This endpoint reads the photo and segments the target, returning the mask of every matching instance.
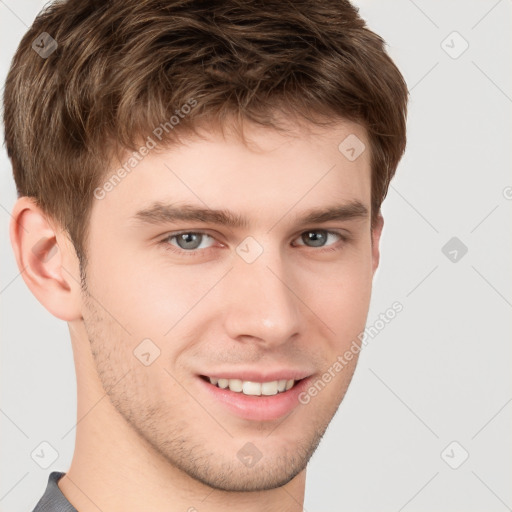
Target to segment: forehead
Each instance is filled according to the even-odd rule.
[[[247,219],[254,217],[265,223],[275,221],[276,215],[295,209],[294,213],[328,204],[348,203],[356,201],[370,208],[371,191],[370,150],[366,130],[358,124],[341,120],[335,126],[321,127],[315,125],[291,126],[289,132],[282,133],[270,128],[247,124],[243,129],[247,144],[227,130],[223,135],[218,131],[200,132],[200,136],[183,139],[182,144],[166,147],[155,138],[147,139],[138,152],[127,153],[114,163],[100,185],[103,197],[94,201],[92,215],[104,219],[126,219],[156,203],[185,203],[207,209],[227,209]]]

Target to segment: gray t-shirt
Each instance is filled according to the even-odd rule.
[[[43,495],[32,512],[78,512],[71,504],[63,494],[57,484],[60,478],[64,476],[65,472],[58,472],[54,471],[49,475],[47,487]]]

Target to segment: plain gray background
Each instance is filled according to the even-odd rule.
[[[411,94],[408,127],[408,147],[382,208],[385,219],[381,264],[374,281],[374,289],[368,321],[369,326],[398,299],[405,309],[372,339],[364,349],[350,389],[309,466],[305,505],[306,511],[500,511],[512,510],[511,264],[512,178],[511,174],[512,98],[511,0],[464,0],[439,2],[431,0],[359,0],[355,2],[371,28],[387,40],[389,52],[405,76]],[[0,214],[2,335],[1,350],[1,427],[0,511],[31,511],[44,491],[50,471],[67,471],[73,454],[76,407],[76,384],[67,324],[51,316],[29,292],[17,270],[8,237],[8,225],[16,193],[5,149],[1,154]],[[44,2],[0,0],[1,74],[2,86],[15,48]],[[45,440],[57,450],[58,458],[44,470],[30,456]]]

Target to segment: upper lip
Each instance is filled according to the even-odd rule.
[[[269,382],[281,380],[293,380],[297,381],[307,377],[311,376],[313,372],[306,370],[287,368],[282,369],[268,370],[264,372],[260,370],[248,369],[241,369],[221,371],[222,370],[213,370],[210,372],[201,373],[200,375],[220,379],[239,379],[243,381],[260,382]]]

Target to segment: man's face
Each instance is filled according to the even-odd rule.
[[[305,468],[347,390],[356,364],[357,355],[307,402],[298,399],[320,378],[354,342],[365,326],[379,244],[372,249],[370,222],[370,157],[368,149],[352,162],[337,147],[349,134],[354,134],[369,147],[364,129],[347,121],[332,129],[314,128],[314,132],[301,131],[296,137],[277,134],[274,130],[252,127],[244,132],[258,147],[247,147],[234,138],[211,134],[208,140],[192,139],[185,145],[148,154],[115,188],[93,204],[88,245],[87,288],[83,304],[83,316],[99,379],[119,414],[169,463],[210,486],[227,490],[262,490],[284,485]],[[213,217],[205,221],[172,219],[165,211],[172,206],[186,212],[185,205],[211,212],[219,210],[246,221],[244,225],[216,223]],[[367,215],[352,206],[355,215],[337,219],[300,220],[309,213],[358,203],[367,208]],[[291,389],[282,391],[284,381],[298,381]]]

